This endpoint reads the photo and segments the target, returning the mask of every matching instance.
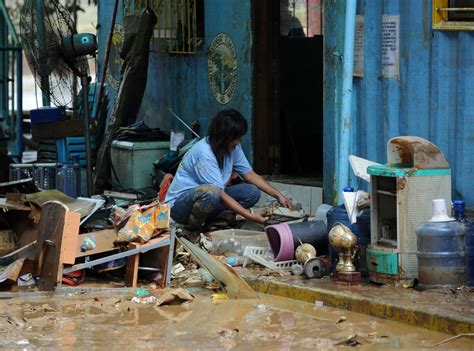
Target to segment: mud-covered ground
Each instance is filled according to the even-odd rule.
[[[102,293],[73,294],[69,293],[50,296],[38,296],[31,294],[21,297],[0,300],[0,349],[111,349],[229,350],[234,349],[294,350],[309,349],[316,350],[349,349],[353,348],[366,350],[409,349],[433,348],[433,345],[452,336],[346,311],[286,299],[264,296],[256,300],[213,300],[208,290],[190,289],[196,297],[192,302],[181,305],[157,307],[153,304],[139,304],[131,302],[133,294],[118,289]],[[462,338],[440,345],[437,349],[472,349],[474,345],[473,339]],[[153,295],[160,296],[164,291],[154,290]]]

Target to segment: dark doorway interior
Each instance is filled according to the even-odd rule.
[[[293,4],[293,11],[296,1],[281,0],[279,1],[259,0],[254,2],[254,90],[255,101],[254,110],[254,166],[257,171],[264,174],[278,174],[306,178],[322,178],[323,160],[323,100],[323,36],[311,33],[309,21],[301,22],[294,13],[298,12],[301,16],[302,10],[290,12]],[[306,5],[306,19],[319,15],[311,12],[314,8],[309,7],[310,0],[300,0],[298,5]]]
[[[322,87],[323,68],[322,55],[322,36],[316,36],[308,38],[295,38],[280,36],[280,101],[281,139],[281,170],[283,174],[310,177],[317,177],[322,175],[322,146],[323,132],[322,98],[323,94]]]

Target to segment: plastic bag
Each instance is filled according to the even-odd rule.
[[[147,242],[152,238],[156,231],[169,228],[170,214],[170,206],[167,204],[155,204],[153,207],[147,206],[142,209],[134,209],[126,225],[118,231],[118,241],[137,241],[143,243]]]

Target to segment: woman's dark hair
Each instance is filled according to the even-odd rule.
[[[216,114],[209,125],[208,134],[208,140],[215,155],[219,163],[219,166],[222,167],[223,157],[229,153],[229,146],[230,142],[241,137],[246,134],[248,127],[247,122],[240,112],[233,109],[225,109],[227,110],[222,110]]]

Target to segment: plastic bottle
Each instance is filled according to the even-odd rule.
[[[85,236],[87,237],[83,240],[83,244],[81,246],[81,252],[85,252],[89,250],[92,250],[96,248],[95,237],[93,236]]]
[[[225,263],[232,267],[237,266],[241,266],[245,264],[246,258],[245,256],[230,256],[226,258]]]
[[[209,271],[203,268],[199,268],[198,270],[199,276],[200,274],[201,280],[205,283],[210,284],[213,280],[213,278]]]

